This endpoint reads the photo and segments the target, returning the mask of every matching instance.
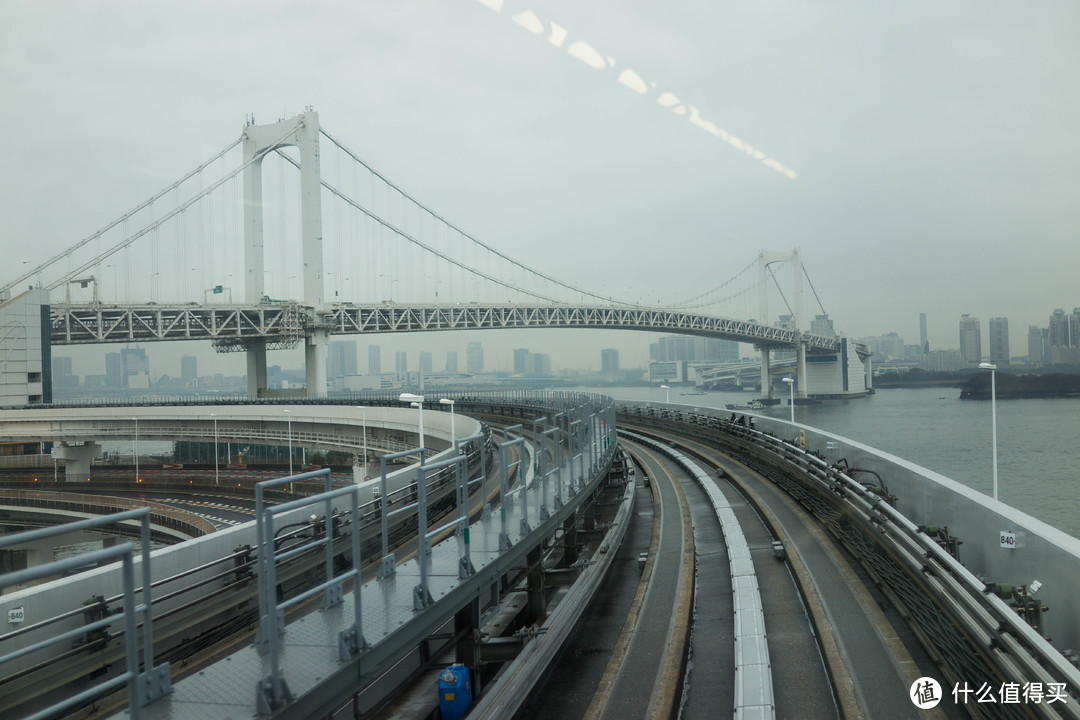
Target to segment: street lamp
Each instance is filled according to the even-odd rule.
[[[291,415],[289,409],[284,409],[284,413],[287,415],[288,427],[288,436],[289,458],[289,476],[293,475],[293,460],[291,426]]]
[[[410,403],[411,406],[418,408],[419,414],[419,420],[418,424],[419,432],[419,447],[421,451],[421,460],[423,457],[423,450],[425,449],[423,411],[424,396],[407,393],[401,393],[398,400],[404,403]]]
[[[438,401],[441,405],[450,405],[452,439],[452,444],[456,445],[456,436],[454,412],[455,401],[446,398],[442,398]]]
[[[664,389],[666,398],[665,402],[670,405],[670,387],[665,384],[660,386],[660,389]]]
[[[992,410],[992,455],[993,477],[993,499],[998,500],[998,478],[997,455],[996,426],[996,373],[997,365],[985,362],[981,362],[978,367],[981,369],[987,369],[991,371],[991,388]]]
[[[133,457],[135,469],[135,479],[137,483],[139,480],[139,472],[138,449],[138,417],[133,417],[135,431],[133,449]]]
[[[356,407],[362,411],[363,435],[363,452],[364,472],[367,476],[367,443],[366,420],[366,406],[358,406]]]
[[[216,413],[212,413],[211,416],[213,418],[214,426],[215,461],[215,485],[219,485],[219,471],[218,430],[217,417]]]
[[[795,423],[794,398],[794,390],[795,379],[790,377],[784,377],[783,382],[789,385],[789,389],[790,399],[789,398],[791,422]]]

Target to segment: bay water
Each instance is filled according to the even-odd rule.
[[[813,405],[798,405],[795,409],[796,421],[883,450],[951,478],[992,497],[992,457],[991,402],[959,399],[958,388],[939,388],[881,389],[869,397],[826,401]],[[1077,538],[1080,534],[1080,399],[998,399],[997,424],[999,499]],[[689,395],[690,389],[671,388],[669,402],[690,407],[721,408],[730,403],[746,404],[757,393],[713,392],[703,395]],[[653,387],[603,387],[585,389],[621,400],[664,403],[666,391]],[[783,403],[755,412],[779,418],[790,418],[790,409],[784,396]]]

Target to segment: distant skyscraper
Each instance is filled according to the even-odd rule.
[[[71,375],[72,373],[72,361],[71,357],[52,355],[52,374],[54,379]]]
[[[120,388],[124,387],[123,367],[120,353],[107,353],[105,358],[106,364],[106,387],[111,388]]]
[[[181,379],[187,385],[193,385],[196,381],[198,377],[197,360],[196,356],[185,355],[181,357]]]
[[[925,312],[919,314],[920,340],[920,348],[922,353],[926,353],[929,352],[927,328],[927,317]]]
[[[601,372],[606,374],[619,372],[619,353],[617,349],[603,349],[601,352]]]
[[[329,344],[327,356],[327,375],[329,379],[336,379],[357,374],[357,347],[355,341],[333,341]]]
[[[530,353],[533,367],[531,368],[532,374],[539,376],[551,376],[551,367],[550,356],[545,353]]]
[[[421,372],[430,374],[432,372],[433,362],[433,356],[431,352],[425,351],[421,351],[419,357],[419,369]]]
[[[528,349],[524,348],[518,348],[513,351],[514,365],[514,374],[519,375],[523,375],[529,372],[530,366],[529,357],[530,353]]]
[[[1028,335],[1028,363],[1032,365],[1041,366],[1047,362],[1047,358],[1044,352],[1044,346],[1048,332],[1046,329],[1035,326],[1029,326]]]
[[[480,342],[468,342],[466,350],[466,372],[471,373],[479,373],[484,371],[484,356],[483,347]]]
[[[962,314],[959,324],[959,339],[961,356],[965,366],[971,367],[979,364],[982,359],[980,322],[978,318],[974,318],[967,314]]]
[[[1008,321],[1005,317],[998,317],[989,319],[989,331],[988,336],[990,363],[996,365],[1000,368],[1009,366],[1010,359]]]
[[[446,356],[445,372],[450,373],[455,373],[459,372],[458,367],[458,355],[457,351],[447,351]]]
[[[836,335],[833,327],[833,323],[827,314],[815,315],[810,325],[810,330],[811,334],[827,337],[832,337]]]
[[[145,389],[149,387],[149,361],[143,348],[123,348],[120,353],[120,358],[122,369],[122,387],[137,388]]]
[[[399,351],[395,353],[395,372],[400,373],[405,373],[408,371],[407,362],[407,352],[403,351]]]
[[[377,345],[370,345],[368,348],[368,374],[381,374],[381,348]]]

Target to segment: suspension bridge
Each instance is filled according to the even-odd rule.
[[[621,329],[698,335],[750,343],[760,351],[762,394],[770,394],[770,352],[786,349],[794,356],[799,397],[864,395],[871,385],[868,349],[830,331],[807,332],[803,293],[804,276],[817,299],[798,250],[759,253],[747,266],[717,286],[680,301],[649,303],[619,300],[555,278],[474,237],[387,178],[322,126],[317,113],[310,108],[298,116],[259,126],[251,118],[238,139],[167,187],[84,238],[34,266],[25,261],[21,274],[0,287],[6,385],[28,385],[25,403],[47,399],[48,367],[34,368],[53,345],[191,340],[210,341],[218,352],[245,352],[249,397],[267,396],[266,350],[304,346],[307,396],[326,395],[326,355],[330,336],[346,334],[523,328]],[[770,323],[769,299],[773,286],[788,313]],[[783,290],[775,266],[791,268],[790,300]]]

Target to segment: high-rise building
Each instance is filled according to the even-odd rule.
[[[355,341],[333,341],[329,343],[327,358],[327,373],[328,379],[339,379],[349,375],[357,375],[357,347]]]
[[[1002,316],[989,319],[989,327],[988,338],[990,363],[996,365],[1000,368],[1008,367],[1010,363],[1008,320]]]
[[[399,351],[395,353],[395,373],[405,373],[408,371],[407,362],[407,352],[403,351]]]
[[[180,357],[181,365],[181,378],[185,385],[194,385],[198,379],[197,356],[185,355]]]
[[[484,356],[483,347],[480,342],[468,342],[466,350],[466,372],[473,374],[483,372],[484,368]]]
[[[419,369],[421,372],[430,374],[432,372],[433,362],[433,356],[431,352],[427,351],[422,351],[419,355]]]
[[[120,353],[107,353],[105,358],[106,370],[105,374],[106,378],[106,387],[116,389],[124,387],[123,367]]]
[[[614,373],[618,372],[619,368],[619,353],[617,349],[603,349],[601,352],[601,372],[605,374]]]
[[[551,375],[551,368],[550,355],[543,353],[530,353],[533,367],[531,369],[533,375],[546,377]]]
[[[925,312],[919,313],[920,343],[921,352],[925,353],[929,352],[927,326],[927,317]]]
[[[524,375],[530,370],[529,350],[525,348],[518,348],[513,351],[514,367],[513,371],[515,375]]]
[[[71,375],[72,373],[72,361],[71,357],[52,355],[52,373],[54,379]]]
[[[972,317],[968,314],[962,314],[959,324],[959,340],[961,357],[965,366],[971,367],[977,366],[982,360],[980,319]]]
[[[1047,329],[1031,325],[1028,331],[1028,363],[1032,365],[1039,366],[1043,365],[1047,363],[1047,356],[1044,352],[1044,347],[1048,333]]]
[[[810,334],[828,337],[832,337],[836,335],[832,321],[827,314],[815,315],[810,325]]]
[[[368,350],[368,366],[367,370],[368,374],[381,374],[381,348],[377,345],[369,345]]]
[[[445,372],[450,373],[455,373],[459,372],[458,367],[458,351],[446,351],[446,359]]]
[[[122,348],[120,354],[120,360],[122,368],[122,387],[145,389],[149,387],[149,361],[143,348]]]

